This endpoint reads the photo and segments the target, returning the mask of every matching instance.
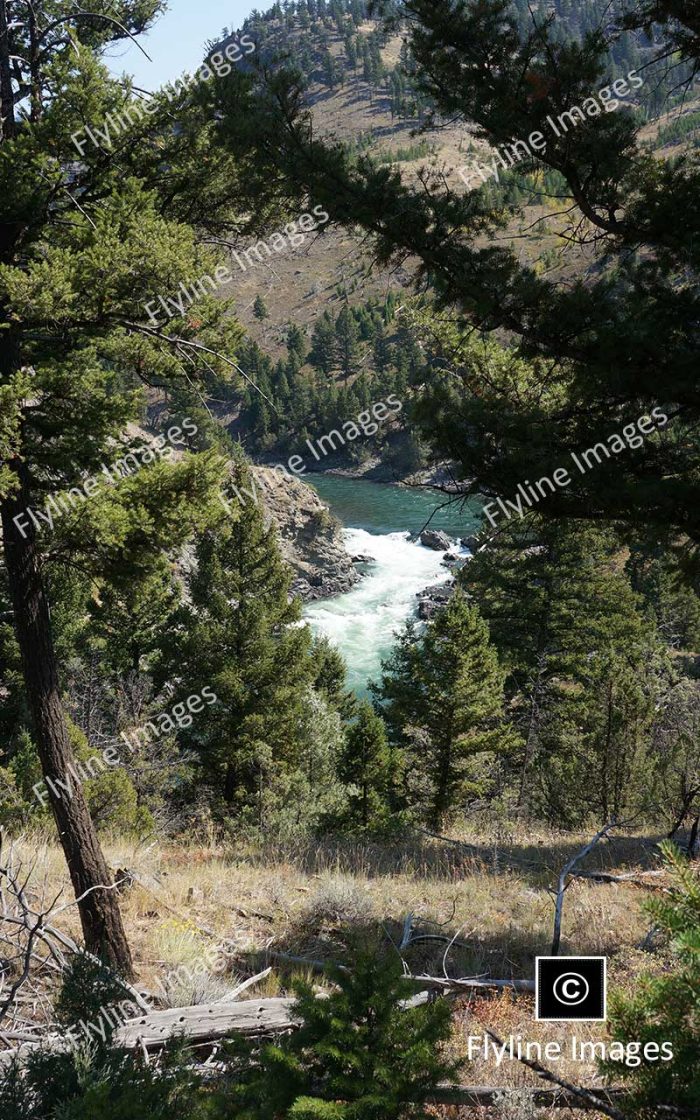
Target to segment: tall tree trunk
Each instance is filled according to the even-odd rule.
[[[0,507],[7,574],[14,611],[14,626],[21,654],[26,692],[33,719],[36,743],[45,778],[64,780],[75,760],[69,740],[61,700],[48,603],[42,576],[41,561],[33,525],[26,529],[24,538],[12,519],[27,509],[31,499],[26,466],[16,459],[12,465],[18,476],[19,488],[2,502]],[[80,784],[73,788],[72,796],[57,796],[48,785],[48,794],[76,896],[86,947],[126,979],[134,979],[133,964],[118,905],[116,892],[111,887],[111,879]]]
[[[14,135],[15,129],[14,98],[12,80],[12,70],[7,0],[0,0],[0,141],[9,139]]]

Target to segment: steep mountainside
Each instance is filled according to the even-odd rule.
[[[387,36],[379,20],[368,18],[363,0],[292,0],[251,16],[240,30],[256,39],[257,57],[268,63],[288,62],[299,68],[306,82],[308,98],[319,134],[331,134],[379,160],[394,163],[409,177],[428,167],[447,178],[452,187],[461,187],[458,169],[478,160],[488,162],[489,147],[468,129],[441,122],[429,128],[429,103],[412,85],[412,63],[400,32]],[[240,274],[224,293],[236,297],[238,314],[254,339],[276,358],[284,348],[287,322],[293,321],[309,333],[326,308],[337,314],[345,299],[384,298],[389,290],[399,292],[410,283],[410,267],[388,272],[371,269],[371,257],[361,239],[350,232],[322,228],[295,248],[290,247]],[[573,254],[560,234],[564,226],[555,197],[557,185],[535,183],[515,170],[506,182],[526,211],[503,235],[508,240],[516,238],[524,258],[539,261],[543,268],[571,272],[582,269],[581,254]],[[647,130],[652,143],[661,127],[661,145],[693,143],[700,134],[700,118],[697,101],[663,100],[668,90],[681,81],[679,72],[663,75],[649,67],[642,89],[628,100],[648,121],[655,120],[664,104],[664,116]],[[522,32],[553,14],[561,38],[584,35],[609,17],[609,6],[597,0],[559,0],[532,6],[521,0],[513,4]],[[621,37],[610,59],[611,79],[625,76],[630,70],[648,65],[650,44],[628,33]],[[263,297],[269,316],[262,321],[253,314],[256,297]],[[217,46],[225,42],[232,32],[224,32]]]

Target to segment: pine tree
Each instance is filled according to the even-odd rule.
[[[253,306],[253,312],[256,319],[263,321],[269,317],[269,312],[266,304],[262,296],[257,294]]]
[[[617,560],[620,544],[614,532],[582,523],[549,522],[532,515],[509,525],[476,553],[461,574],[461,581],[478,603],[507,672],[506,690],[524,746],[519,757],[518,804],[531,804],[557,823],[582,824],[590,815],[604,820],[623,809],[642,809],[649,779],[652,710],[666,673],[653,626],[644,618],[641,600],[632,590]]]
[[[301,363],[306,358],[307,348],[306,336],[303,330],[296,324],[290,323],[287,332],[287,345],[290,355],[296,355]]]
[[[357,371],[359,354],[359,331],[357,323],[349,305],[345,304],[338,316],[335,323],[335,339],[337,363],[343,374],[346,387],[349,379]]]
[[[327,999],[320,999],[309,984],[296,983],[296,1012],[301,1021],[301,1029],[265,1045],[252,1062],[251,1045],[242,1044],[231,1063],[232,1098],[223,1101],[222,1117],[231,1118],[242,1115],[252,1120],[272,1120],[283,1115],[317,1120],[399,1120],[409,1116],[426,1117],[424,1099],[437,1084],[454,1082],[459,1064],[450,1058],[447,1045],[451,1031],[451,1010],[445,999],[406,1010],[400,1003],[410,997],[410,985],[402,977],[401,966],[395,955],[384,959],[365,952],[356,955],[348,969],[334,969],[331,974],[335,984]]]
[[[332,318],[326,309],[316,323],[312,335],[312,342],[309,360],[314,367],[329,377],[335,368],[336,331]]]
[[[196,548],[196,569],[190,580],[191,603],[176,616],[166,643],[159,675],[166,680],[177,674],[180,692],[199,693],[207,686],[217,697],[192,728],[192,742],[198,751],[205,777],[229,808],[260,810],[262,786],[281,767],[294,765],[301,750],[301,717],[304,691],[312,679],[313,667],[309,654],[310,638],[307,628],[298,626],[301,603],[290,595],[291,573],[280,557],[274,527],[266,527],[261,494],[246,463],[236,454],[223,496],[231,515],[201,537]]]
[[[380,829],[388,823],[391,810],[391,797],[397,780],[398,762],[397,755],[389,746],[383,721],[373,710],[371,704],[364,700],[359,706],[356,719],[346,730],[346,746],[339,763],[339,777],[350,789],[348,796],[348,824],[366,829]]]
[[[654,1120],[669,1112],[692,1116],[700,1110],[700,959],[700,881],[689,863],[669,841],[660,845],[673,881],[673,891],[645,905],[655,925],[668,936],[673,952],[673,966],[659,975],[637,979],[633,996],[613,993],[610,1002],[609,1025],[613,1047],[631,1043],[637,1047],[651,1042],[660,1048],[664,1060],[642,1061],[636,1067],[618,1059],[606,1063],[605,1071],[611,1080],[626,1082],[631,1094],[622,1101],[623,1114],[635,1120]],[[668,1048],[673,1054],[668,1061]]]
[[[110,44],[146,30],[161,7],[159,0],[119,0],[106,15],[80,10],[67,0],[39,0],[26,17],[10,18],[6,0],[0,6],[0,94],[0,328],[0,402],[4,411],[0,429],[0,498],[5,570],[33,740],[47,776],[66,773],[73,761],[62,697],[60,654],[54,641],[53,602],[45,564],[79,566],[90,580],[103,578],[102,560],[113,558],[120,538],[127,547],[122,559],[123,579],[141,580],[162,550],[175,547],[190,533],[214,480],[188,463],[147,467],[143,478],[154,486],[138,495],[139,530],[116,495],[130,480],[114,485],[115,503],[103,502],[100,526],[95,515],[89,539],[30,520],[28,509],[44,511],[50,496],[75,488],[115,458],[128,424],[141,418],[145,386],[157,386],[160,393],[182,384],[183,355],[187,354],[189,385],[229,376],[232,365],[220,352],[234,352],[241,331],[222,303],[209,297],[198,300],[196,318],[186,310],[167,323],[151,316],[158,294],[172,292],[189,277],[213,273],[220,257],[198,246],[193,226],[217,235],[234,224],[240,208],[255,210],[236,179],[234,161],[215,148],[205,161],[201,154],[213,128],[207,113],[183,93],[176,103],[180,128],[174,131],[171,98],[164,92],[149,100],[148,114],[128,82],[111,79],[100,59]],[[76,895],[86,946],[128,976],[132,966],[112,882],[81,789],[70,800],[49,796]],[[132,127],[104,147],[90,138],[126,110]]]
[[[381,685],[374,691],[384,704],[387,723],[395,742],[403,746],[407,754],[406,768],[415,784],[422,782],[423,790],[411,796],[420,803],[432,826],[440,828],[449,814],[494,790],[496,759],[513,751],[516,739],[505,721],[503,693],[504,677],[485,622],[459,590],[417,638],[410,622],[396,650],[383,665]]]

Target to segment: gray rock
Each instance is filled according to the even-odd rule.
[[[429,529],[423,531],[420,535],[420,542],[423,546],[436,551],[448,551],[451,547],[451,541],[444,532]]]
[[[440,602],[445,602],[450,598],[454,591],[454,581],[450,581],[429,586],[416,594],[416,597],[421,600],[428,600]]]
[[[417,594],[418,602],[418,617],[425,622],[432,619],[438,611],[444,607],[454,592],[454,581],[450,580],[448,582],[429,586]]]
[[[473,553],[475,552],[479,545],[479,538],[475,536],[462,537],[459,544]]]
[[[276,525],[280,548],[295,577],[293,590],[305,600],[321,599],[349,591],[360,578],[345,547],[340,522],[334,517],[315,491],[297,478],[273,468],[254,466],[253,471],[256,491],[267,521]]]
[[[374,562],[374,557],[367,555],[361,554],[351,556],[351,560],[353,564],[366,563],[370,563]]]

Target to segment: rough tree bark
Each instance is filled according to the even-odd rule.
[[[45,777],[64,779],[74,759],[62,706],[57,665],[52,635],[49,606],[46,596],[39,551],[33,525],[22,535],[12,519],[31,504],[26,465],[16,460],[12,464],[19,481],[19,488],[0,505],[6,568],[14,612],[14,627],[21,654],[27,697],[33,720],[36,744]],[[81,787],[77,785],[70,796],[56,796],[49,785],[48,794],[77,899],[86,948],[99,957],[126,979],[133,979],[133,964],[110,874]]]
[[[14,613],[14,627],[21,654],[27,698],[33,721],[35,738],[44,776],[63,779],[74,760],[63,711],[48,603],[42,571],[41,559],[33,526],[22,536],[12,519],[32,503],[27,465],[18,454],[10,464],[17,477],[17,490],[3,498],[0,506],[6,569]],[[128,980],[134,978],[133,963],[111,879],[81,787],[74,788],[71,798],[57,797],[48,786],[49,798],[77,899],[86,948]],[[23,95],[14,91],[8,0],[0,0],[0,144],[16,136],[15,101]],[[4,323],[3,340],[0,346],[0,380],[8,383],[21,364],[21,348],[10,324]],[[37,120],[42,110],[35,14],[30,4],[31,75],[30,103],[32,120]],[[23,228],[18,222],[0,224],[0,260],[11,263]]]

